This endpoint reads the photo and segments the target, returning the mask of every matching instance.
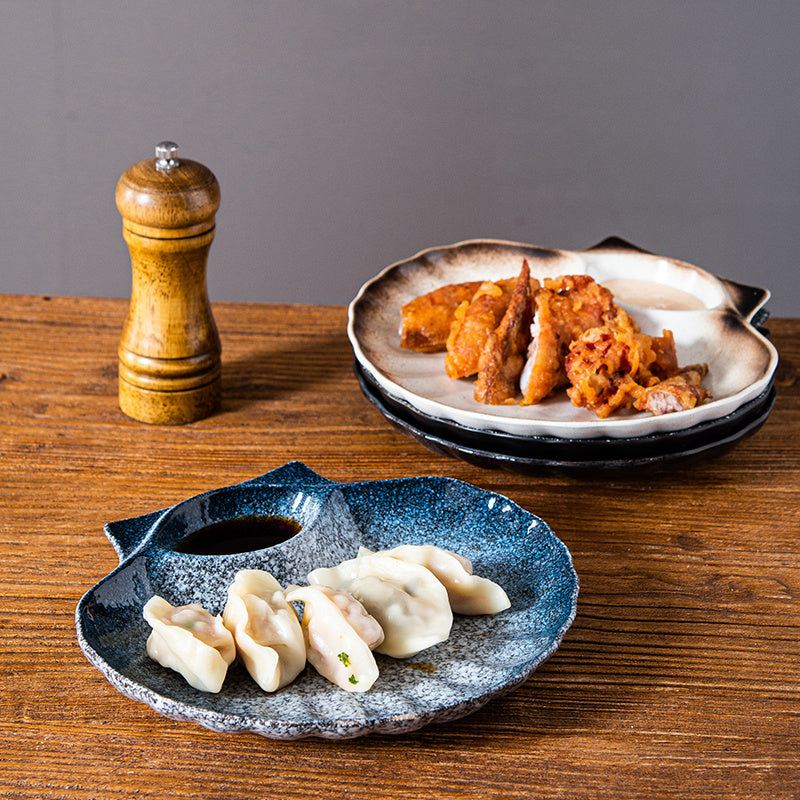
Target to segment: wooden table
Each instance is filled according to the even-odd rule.
[[[184,427],[152,427],[128,419],[118,410],[116,350],[127,301],[0,295],[0,603],[0,734],[0,797],[37,798],[463,797],[610,798],[800,798],[800,320],[771,320],[771,337],[781,353],[777,404],[762,430],[712,462],[680,466],[658,475],[522,475],[477,467],[430,452],[391,426],[362,396],[353,374],[344,307],[215,304],[223,348],[224,405],[219,415]],[[78,598],[118,564],[116,554],[102,532],[103,523],[162,508],[200,492],[254,477],[295,458],[335,481],[446,474],[501,493],[544,518],[570,549],[582,584],[577,617],[556,654],[519,689],[461,720],[398,736],[375,735],[347,741],[274,741],[254,735],[214,733],[192,723],[172,721],[117,692],[85,659],[75,639],[74,614]]]

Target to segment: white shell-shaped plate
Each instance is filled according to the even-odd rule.
[[[618,239],[609,239],[593,248],[580,251],[551,250],[524,244],[493,240],[474,240],[423,251],[411,258],[388,267],[362,287],[349,308],[348,333],[356,359],[387,395],[406,402],[423,414],[478,430],[499,431],[519,436],[550,436],[574,439],[597,437],[633,437],[683,429],[727,415],[766,390],[778,363],[777,350],[750,322],[771,295],[768,290],[724,280],[688,263],[648,253]],[[608,285],[645,334],[660,335],[665,328],[673,332],[680,364],[708,363],[709,373],[703,381],[714,398],[693,409],[656,417],[644,412],[624,411],[602,420],[588,410],[574,407],[562,390],[538,405],[487,406],[474,401],[472,379],[452,380],[445,373],[443,353],[419,353],[400,348],[401,305],[440,286],[464,281],[509,278],[518,274],[524,257],[529,261],[532,277],[540,279],[567,274],[587,274]]]

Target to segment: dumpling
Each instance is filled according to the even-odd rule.
[[[383,632],[378,622],[370,616],[361,604],[348,593],[323,586],[291,586],[286,589],[286,597],[289,601],[303,603],[302,627],[308,660],[321,675],[344,690],[350,692],[364,692],[371,688],[380,673],[371,650],[383,640]]]
[[[265,692],[274,692],[290,683],[305,669],[306,653],[304,639],[299,620],[294,609],[287,601],[280,585],[272,575],[263,570],[240,570],[227,591],[228,597],[222,616],[224,624],[233,635],[238,655],[251,676]]]
[[[166,667],[179,672],[191,686],[205,692],[218,693],[222,686],[229,666],[235,658],[236,653],[233,637],[224,625],[220,616],[214,616],[196,603],[175,607],[158,595],[154,595],[144,606],[143,615],[152,628],[146,647],[149,657]]]
[[[429,569],[444,586],[453,612],[466,615],[495,614],[510,607],[510,601],[502,587],[488,579],[473,574],[473,568],[470,561],[457,553],[432,545],[402,545],[386,551],[380,551],[374,555],[388,555],[408,563],[419,564]],[[359,555],[370,554],[365,548],[360,548]]]
[[[418,564],[407,563],[391,556],[366,553],[356,558],[348,560],[333,568],[319,568],[308,574],[308,582],[314,585],[324,585],[344,590],[353,595],[380,624],[384,632],[384,641],[375,651],[397,658],[409,657],[449,638],[453,617],[446,589],[430,570]]]

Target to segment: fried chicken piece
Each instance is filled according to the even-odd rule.
[[[420,352],[436,352],[445,350],[447,339],[456,309],[462,302],[470,300],[481,285],[481,280],[442,286],[428,293],[415,298],[402,306],[401,347]]]
[[[445,368],[448,376],[455,379],[469,376],[477,373],[479,359],[487,340],[499,323],[509,304],[516,282],[515,277],[496,282],[483,281],[471,299],[461,302],[456,309],[446,344]]]
[[[630,407],[643,388],[634,380],[639,368],[641,351],[636,338],[638,329],[629,323],[626,313],[618,322],[589,329],[573,342],[565,359],[565,370],[571,385],[566,391],[573,405],[594,411],[598,417],[605,418],[618,409]]]
[[[642,333],[631,317],[620,309],[618,315],[605,325],[587,331],[571,344],[565,360],[565,369],[571,385],[566,391],[575,407],[587,407],[603,419],[618,409],[634,406],[650,387],[660,385],[678,372],[677,356],[672,332],[664,330],[661,337],[653,337]]]
[[[478,373],[474,388],[474,396],[477,402],[495,405],[513,403],[518,393],[519,377],[524,365],[529,341],[532,315],[532,286],[528,261],[524,260],[509,304],[499,325],[490,335],[479,358]],[[533,281],[537,287],[539,281]]]
[[[633,405],[636,409],[649,411],[654,415],[660,415],[694,408],[712,396],[701,383],[708,370],[707,364],[699,364],[684,368],[679,373],[658,382],[642,390]]]
[[[639,367],[637,375],[637,382],[646,387],[655,382],[674,375],[679,371],[677,353],[672,332],[664,329],[661,337],[652,337],[637,332],[637,343],[640,349],[639,362]],[[632,319],[627,315],[631,325],[635,325]]]
[[[611,292],[586,275],[568,275],[544,280],[544,286],[536,293],[532,334],[526,362],[521,377],[521,387],[524,405],[539,403],[555,389],[568,383],[564,362],[571,343],[585,331],[602,325],[617,315],[618,309],[613,300]]]
[[[523,394],[522,405],[536,404],[548,395],[558,386],[566,382],[563,359],[570,342],[564,340],[553,310],[548,300],[547,290],[541,290],[535,295],[534,314],[526,362],[520,377],[520,387]]]

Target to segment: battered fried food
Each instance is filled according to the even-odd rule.
[[[614,410],[630,407],[640,387],[634,379],[639,363],[639,349],[634,338],[634,331],[627,325],[616,326],[606,325],[590,329],[573,342],[565,359],[565,370],[571,385],[566,391],[574,406],[588,408],[602,418],[609,416]]]
[[[491,333],[495,330],[508,306],[517,280],[512,278],[496,282],[488,281],[482,282],[471,299],[461,302],[456,309],[446,344],[445,369],[449,377],[454,378],[467,377],[476,374],[481,353]]]
[[[495,281],[476,281],[445,285],[402,306],[401,346],[424,353],[446,350],[444,359],[447,376],[455,379],[476,376],[473,392],[476,401],[487,404],[536,404],[550,395],[556,389],[564,386],[573,405],[589,409],[602,418],[631,407],[657,415],[693,408],[712,396],[701,383],[708,370],[705,364],[680,369],[672,331],[664,330],[661,336],[644,335],[629,314],[617,306],[610,291],[586,275],[566,275],[539,281],[530,277],[530,266],[525,259],[519,277]]]
[[[711,397],[711,395],[702,384],[703,377],[707,374],[708,368],[706,364],[699,364],[684,368],[678,373],[651,386],[643,389],[634,403],[636,410],[648,410],[654,415],[660,415],[693,408]]]
[[[589,329],[571,343],[565,362],[565,368],[570,385],[566,392],[574,406],[590,409],[603,419],[618,409],[631,407],[645,389],[671,376],[677,369],[677,357],[671,332],[664,331],[662,337],[652,337],[642,333],[632,318],[620,308],[618,314],[605,325]]]
[[[531,341],[528,352],[528,358],[521,377],[521,390],[523,394],[523,405],[539,403],[555,389],[568,383],[564,362],[571,343],[585,331],[603,324],[618,314],[611,292],[586,275],[567,275],[544,280],[544,286],[535,294],[535,307]]]
[[[524,365],[529,340],[532,314],[532,290],[529,263],[525,259],[509,304],[499,325],[490,335],[479,358],[478,374],[474,387],[474,396],[477,401],[488,404],[507,404],[515,402],[518,391],[519,378]]]
[[[428,293],[415,298],[402,306],[401,347],[421,352],[445,351],[447,339],[456,309],[462,302],[470,300],[481,285],[481,280],[442,286]]]
[[[654,337],[639,333],[637,328],[637,340],[641,350],[639,362],[638,382],[645,386],[651,385],[655,380],[662,380],[675,374],[680,370],[676,350],[673,333],[669,330],[662,330],[662,336]],[[632,319],[627,315],[631,324],[635,325]]]

